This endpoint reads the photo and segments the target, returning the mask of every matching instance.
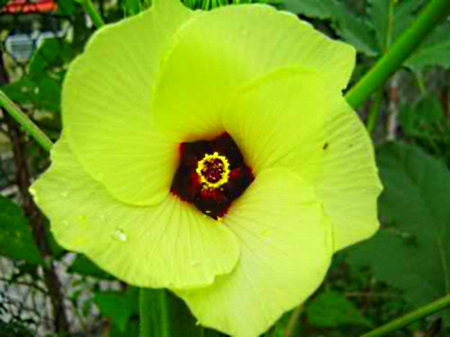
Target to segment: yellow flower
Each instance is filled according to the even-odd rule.
[[[52,152],[52,166],[32,187],[36,201],[51,221],[53,234],[64,248],[85,254],[108,272],[135,286],[168,288],[184,299],[201,324],[238,337],[255,336],[269,328],[283,313],[306,300],[319,286],[325,276],[333,252],[370,236],[377,230],[376,201],[381,189],[374,161],[371,142],[358,118],[341,96],[354,66],[355,50],[346,44],[330,40],[294,16],[263,5],[245,5],[224,7],[207,12],[189,10],[175,0],[159,0],[145,13],[100,29],[89,42],[84,53],[71,65],[63,87],[63,136]]]

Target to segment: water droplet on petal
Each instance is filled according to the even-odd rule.
[[[267,237],[269,234],[270,233],[268,229],[266,229],[262,231],[261,234],[262,236]]]
[[[85,223],[87,220],[87,216],[85,215],[79,215],[78,217],[77,215],[77,220],[83,223]]]
[[[121,242],[126,242],[127,240],[127,236],[124,231],[120,229],[116,229],[113,236],[115,239]]]
[[[200,266],[201,262],[202,261],[194,260],[196,261],[191,261],[190,264],[192,267],[196,267]]]

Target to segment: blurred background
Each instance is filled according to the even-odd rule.
[[[323,285],[307,303],[284,316],[266,336],[288,337],[297,336],[356,336],[450,292],[450,104],[450,23],[449,19],[435,29],[427,39],[396,74],[358,112],[375,143],[377,160],[385,190],[380,200],[380,217],[383,227],[374,238],[338,253]],[[28,191],[29,184],[49,165],[49,156],[0,109],[0,337],[29,336],[138,336],[138,291],[102,271],[86,257],[65,251],[55,241],[50,233],[48,221],[35,206]],[[72,0],[0,0],[0,88],[15,102],[55,141],[61,130],[61,86],[68,65],[82,51],[87,40],[95,29],[80,5]],[[427,0],[278,0],[270,5],[293,12],[332,38],[341,39],[353,45],[358,51],[357,64],[351,84],[355,83],[381,57],[389,50],[390,46],[417,17]],[[446,310],[412,325],[392,335],[421,337],[446,336],[450,331],[450,311]],[[117,21],[136,12],[125,0],[102,0],[93,2],[103,19],[108,23]],[[184,0],[190,8],[210,9],[220,5],[235,4],[238,0]],[[205,329],[204,336],[220,336]],[[143,0],[142,9],[151,4]]]

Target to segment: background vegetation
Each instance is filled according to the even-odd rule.
[[[266,336],[357,336],[410,310],[450,293],[450,71],[450,24],[448,20],[435,29],[427,39],[396,74],[358,111],[374,141],[378,165],[385,190],[380,200],[380,217],[383,227],[374,238],[337,254],[327,278],[317,293],[303,306],[285,315]],[[48,229],[48,222],[33,203],[28,190],[31,181],[49,165],[48,154],[25,135],[9,116],[0,112],[0,336],[138,336],[138,290],[118,281],[98,268],[86,257],[65,251],[57,245]],[[36,13],[7,13],[6,0],[0,0],[0,88],[15,102],[54,140],[58,138],[61,127],[60,102],[62,81],[69,64],[82,50],[94,28],[80,6],[72,0],[60,0],[55,11]],[[294,12],[331,37],[343,39],[358,49],[358,63],[352,79],[353,84],[385,53],[399,36],[416,18],[426,0],[280,0],[272,5]],[[392,336],[446,336],[450,331],[450,309],[398,331]],[[114,2],[101,0],[95,3],[105,22],[114,22],[137,11],[124,0]],[[184,0],[189,7],[208,9],[232,0]],[[182,318],[186,309],[179,302],[174,317]],[[204,330],[205,337],[219,334]],[[188,331],[178,331],[179,336],[188,336]],[[140,6],[147,7],[149,2],[143,0]]]

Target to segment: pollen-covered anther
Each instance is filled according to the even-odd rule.
[[[214,154],[205,154],[204,158],[198,162],[196,172],[200,178],[202,184],[204,189],[214,189],[219,187],[227,183],[229,179],[230,169],[229,170],[230,165],[228,160],[225,156],[221,155],[217,152],[212,153]]]

